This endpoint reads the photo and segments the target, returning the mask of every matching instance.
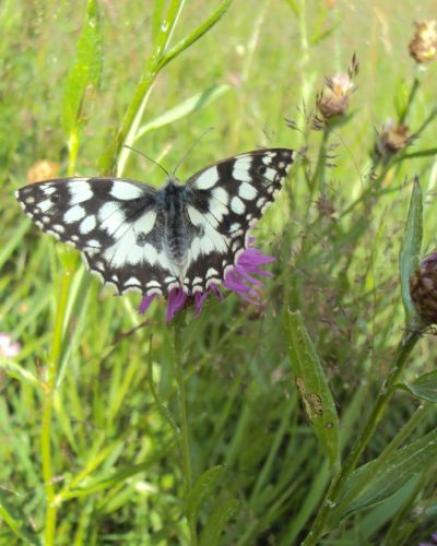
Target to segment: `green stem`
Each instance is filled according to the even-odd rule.
[[[310,532],[302,544],[302,546],[316,546],[322,534],[328,531],[327,526],[328,517],[332,511],[331,507],[336,505],[340,491],[346,479],[354,469],[361,455],[371,439],[392,396],[394,391],[394,387],[403,371],[407,362],[408,357],[421,335],[419,331],[406,332],[399,345],[393,367],[387,379],[383,384],[378,395],[375,405],[364,429],[352,448],[341,470],[333,479],[322,501],[320,510],[314,522]]]
[[[51,349],[47,367],[47,380],[44,391],[44,398],[42,412],[42,422],[40,436],[40,442],[42,469],[47,506],[46,511],[44,533],[45,546],[51,546],[54,544],[55,536],[57,512],[56,494],[53,479],[55,474],[54,472],[51,446],[53,407],[56,388],[56,382],[57,372],[61,354],[65,319],[66,312],[70,287],[72,281],[73,271],[67,269],[62,274],[59,295],[59,299],[57,305]]]
[[[410,90],[409,96],[407,100],[407,103],[402,113],[400,114],[399,119],[399,124],[403,124],[405,121],[407,117],[420,85],[420,80],[416,74],[412,86]]]
[[[178,394],[178,404],[180,428],[179,433],[179,440],[182,462],[182,468],[184,476],[185,486],[185,498],[188,498],[192,488],[192,473],[190,453],[189,428],[187,408],[186,385],[184,376],[182,352],[182,323],[184,316],[175,318],[174,333],[174,355],[175,371]],[[196,521],[188,516],[188,522],[191,541],[191,546],[197,546],[197,540]]]

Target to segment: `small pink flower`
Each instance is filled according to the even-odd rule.
[[[12,358],[18,355],[21,349],[20,343],[12,341],[10,334],[4,332],[0,332],[0,356],[8,358]]]
[[[232,291],[239,295],[242,299],[255,305],[259,305],[261,281],[254,275],[264,277],[272,275],[262,267],[274,261],[274,257],[265,255],[259,250],[251,246],[242,251],[233,268],[227,272],[223,282],[223,287]],[[187,296],[183,290],[179,288],[171,290],[168,297],[166,316],[166,321],[171,321],[178,312],[183,309],[190,300],[194,303],[196,314],[199,314],[208,295],[213,294],[219,299],[223,298],[221,287],[217,284],[211,284],[206,291],[194,293],[194,297]],[[148,308],[156,296],[153,294],[143,298],[139,309],[140,313],[144,313]],[[254,239],[250,237],[249,246],[253,243]]]

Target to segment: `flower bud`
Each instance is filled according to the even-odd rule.
[[[431,61],[437,59],[437,41],[436,20],[431,20],[429,21],[415,22],[416,31],[409,45],[409,50],[410,54],[415,60],[419,64]]]
[[[390,118],[382,127],[382,129],[377,138],[376,145],[377,152],[384,157],[388,157],[398,152],[407,146],[410,141],[410,132],[408,126],[402,124],[398,124]]]
[[[325,87],[318,97],[316,104],[318,110],[326,120],[336,116],[343,116],[346,112],[349,105],[349,98],[354,88],[354,85],[349,75],[344,73],[340,73],[326,79],[326,83]]]
[[[327,126],[332,119],[337,119],[343,117],[348,110],[350,97],[355,88],[353,78],[357,75],[359,67],[357,59],[354,53],[347,73],[339,73],[326,79],[324,88],[318,95],[316,101],[316,107],[319,113],[313,117],[313,126],[316,130]]]
[[[36,162],[28,169],[27,174],[27,179],[28,183],[38,182],[43,180],[47,180],[55,178],[58,176],[60,169],[60,164],[44,159]]]
[[[419,267],[410,279],[410,293],[417,312],[424,322],[429,324],[433,323],[437,323],[437,251],[424,259]]]

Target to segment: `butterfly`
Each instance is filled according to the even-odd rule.
[[[134,180],[119,178],[64,178],[33,183],[16,191],[16,197],[25,212],[39,228],[80,250],[89,269],[99,275],[105,284],[113,284],[119,294],[132,290],[139,291],[146,297],[154,294],[167,296],[174,289],[181,289],[189,296],[206,291],[210,285],[222,283],[226,274],[236,263],[239,255],[249,244],[248,233],[280,190],[296,153],[292,150],[284,148],[259,149],[237,155],[208,166],[192,176],[182,185],[175,176],[170,176],[160,190]]]

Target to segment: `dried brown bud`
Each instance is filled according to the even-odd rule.
[[[39,160],[31,166],[27,172],[27,182],[29,183],[38,182],[42,180],[46,180],[54,178],[59,174],[60,168],[60,164],[47,160]]]
[[[434,252],[423,260],[420,266],[410,278],[410,293],[418,314],[427,324],[437,323],[437,252]]]
[[[429,21],[415,22],[416,31],[409,45],[409,49],[410,55],[414,58],[417,63],[422,63],[429,62],[437,58],[437,43],[436,20],[431,20]]]
[[[332,117],[344,115],[349,105],[349,98],[354,88],[354,85],[349,74],[342,73],[326,79],[326,83],[325,87],[318,97],[316,104],[317,108],[325,120],[331,119]]]
[[[392,120],[388,120],[383,126],[381,131],[378,135],[376,146],[378,152],[385,157],[393,155],[408,145],[410,141],[410,132],[408,126],[402,124],[398,124]]]

